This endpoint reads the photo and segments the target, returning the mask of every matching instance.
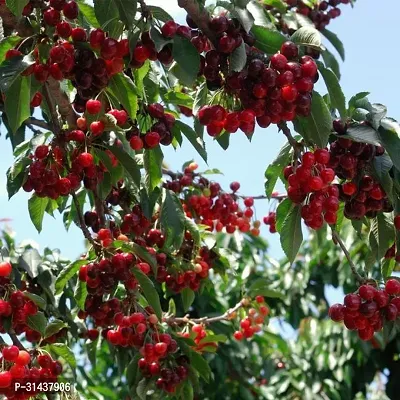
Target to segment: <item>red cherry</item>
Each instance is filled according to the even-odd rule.
[[[358,334],[361,340],[366,341],[367,341],[373,338],[374,334],[374,329],[371,325],[367,325],[366,328],[358,331]]]
[[[57,24],[56,29],[59,36],[66,39],[69,38],[72,32],[72,29],[69,23],[65,21],[64,21]]]
[[[171,21],[167,21],[163,26],[162,25],[161,32],[165,38],[171,38],[176,34],[178,26],[177,25],[174,20],[169,20]]]
[[[143,143],[142,139],[138,136],[133,136],[130,140],[130,145],[133,150],[137,151],[142,149],[143,147]]]
[[[3,356],[6,361],[9,361],[14,362],[17,358],[19,354],[19,350],[17,346],[11,345],[13,346],[5,347],[3,348],[2,353]]]
[[[86,42],[87,38],[87,36],[86,31],[82,28],[78,27],[72,29],[71,36],[74,42]]]
[[[70,1],[66,3],[63,8],[63,12],[65,17],[71,20],[76,19],[78,16],[79,11],[78,4],[74,1]]]
[[[239,341],[243,340],[244,337],[242,332],[240,331],[235,331],[233,335],[235,339]]]
[[[363,299],[369,301],[367,300],[372,300],[374,297],[376,290],[373,286],[369,285],[361,285],[359,289],[359,296]]]
[[[0,372],[0,388],[4,389],[10,387],[12,382],[13,376],[10,371],[4,371]]]
[[[167,352],[168,346],[166,343],[162,342],[158,343],[156,343],[154,347],[155,352],[160,355],[164,355]]]
[[[133,56],[134,60],[135,60],[140,63],[144,63],[150,56],[150,51],[147,47],[143,46],[138,46],[134,49]]]
[[[98,100],[88,100],[86,104],[86,111],[90,114],[95,115],[93,114],[97,114],[101,111],[102,107],[102,103]]]
[[[386,282],[385,286],[385,290],[387,294],[392,295],[399,295],[400,293],[400,281],[399,281],[396,279],[390,279]]]
[[[144,140],[146,144],[149,148],[153,148],[157,146],[160,142],[160,136],[158,132],[149,132],[144,136]]]
[[[340,304],[333,304],[329,309],[329,316],[333,321],[338,322],[342,321],[344,318],[344,306]]]
[[[30,103],[31,107],[37,107],[41,105],[42,101],[42,94],[40,92],[36,92],[33,97]]]
[[[398,215],[394,217],[394,223],[396,230],[400,230],[400,215]]]
[[[7,277],[11,274],[12,270],[12,267],[10,263],[8,262],[2,261],[4,262],[0,262],[0,277]]]
[[[303,64],[301,65],[302,75],[303,77],[307,77],[314,78],[317,73],[318,68],[317,67],[316,63],[312,60],[308,60]]]
[[[245,199],[244,202],[245,206],[248,207],[252,207],[254,204],[254,199],[251,197],[249,197]]]
[[[295,101],[297,97],[298,93],[298,91],[295,85],[287,85],[289,86],[285,86],[281,89],[281,93],[282,99],[290,103]]]
[[[44,21],[47,25],[51,26],[55,26],[60,22],[61,16],[59,11],[54,9],[54,8],[51,7],[44,11],[43,16]]]
[[[272,56],[270,61],[273,68],[279,70],[284,70],[286,66],[288,61],[286,57],[282,54],[277,53]]]
[[[19,365],[24,366],[29,364],[31,360],[31,358],[28,352],[24,350],[20,350],[18,355],[15,361],[16,364]]]
[[[86,168],[94,164],[94,159],[92,155],[89,153],[85,152],[83,153],[82,153],[77,157],[77,161],[82,167]]]
[[[9,371],[14,379],[19,379],[24,378],[25,374],[25,367],[22,365],[13,365],[10,369]]]
[[[297,45],[290,41],[286,41],[288,42],[283,43],[281,47],[280,52],[288,59],[293,59],[297,58],[299,53]]]
[[[356,311],[358,310],[361,304],[361,297],[356,294],[349,294],[345,296],[344,300],[344,304],[349,310]]]
[[[102,121],[95,121],[90,124],[90,129],[93,135],[95,136],[99,136],[104,132],[105,126],[104,122]]]

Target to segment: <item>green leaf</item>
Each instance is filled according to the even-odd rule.
[[[86,282],[82,282],[82,281],[78,279],[75,289],[74,294],[74,298],[78,306],[81,310],[85,310],[85,303],[87,295],[88,294]]]
[[[61,357],[68,363],[73,371],[74,371],[77,365],[75,356],[72,350],[65,344],[59,343],[54,343],[56,344],[51,344],[49,347],[51,352],[52,352]]]
[[[15,16],[20,17],[22,16],[22,12],[24,8],[29,2],[29,0],[6,0],[6,5],[7,7]]]
[[[45,339],[54,335],[60,331],[65,328],[68,328],[68,324],[67,324],[61,320],[57,319],[56,319],[52,321],[46,326],[44,337]]]
[[[185,229],[190,232],[192,239],[195,245],[196,246],[200,247],[201,242],[201,238],[200,231],[197,224],[191,219],[185,216]]]
[[[187,381],[186,381],[183,386],[181,392],[181,399],[184,400],[193,400],[194,398],[193,386]]]
[[[104,172],[102,181],[100,182],[98,186],[99,198],[103,201],[105,200],[110,193],[112,189],[112,187],[111,174],[108,172]]]
[[[20,74],[24,71],[30,66],[35,63],[35,59],[33,58],[32,54],[29,54],[25,56],[17,56],[3,62],[0,67],[0,90],[4,92],[8,91],[16,79],[20,78]]]
[[[98,338],[94,341],[87,341],[85,345],[86,351],[86,353],[90,362],[91,362],[92,367],[95,368],[96,367],[97,357],[97,349],[99,341],[99,338]]]
[[[386,117],[387,113],[387,109],[385,105],[375,103],[371,105],[371,109],[367,117],[368,120],[375,129],[378,129],[380,125],[383,118]]]
[[[131,79],[126,74],[120,73],[113,76],[110,80],[109,85],[107,90],[111,92],[120,102],[131,118],[132,120],[136,119],[138,108],[138,102],[137,91],[135,86]]]
[[[340,74],[340,67],[338,62],[334,55],[328,50],[326,49],[321,53],[326,67],[331,69],[339,80],[340,80],[341,75]]]
[[[179,105],[186,106],[184,107],[192,108],[193,106],[193,100],[191,96],[187,94],[179,92],[173,90],[168,91],[163,97],[166,102],[170,104]]]
[[[34,315],[28,315],[26,318],[26,324],[32,329],[38,332],[43,336],[45,335],[45,331],[47,324],[47,319],[44,314],[43,312],[39,312]]]
[[[147,249],[133,242],[129,244],[129,246],[135,255],[137,256],[152,267],[152,270],[155,276],[157,273],[157,263],[156,258],[147,251]]]
[[[119,18],[119,12],[115,0],[93,0],[95,14],[97,19],[103,28],[107,25],[113,20]]]
[[[63,268],[59,274],[55,282],[55,294],[57,295],[61,293],[68,282],[79,270],[81,266],[88,264],[88,260],[78,260],[74,262]]]
[[[9,199],[18,192],[22,185],[24,181],[25,175],[27,175],[27,171],[28,167],[32,162],[28,157],[19,157],[14,163],[7,171],[6,176],[7,174],[7,188]],[[4,116],[3,119],[4,121]]]
[[[378,130],[380,141],[383,146],[389,155],[394,164],[399,171],[400,169],[400,126],[397,121],[390,118],[382,118],[381,125]]]
[[[368,92],[360,92],[353,96],[349,101],[348,108],[349,106],[349,114],[351,117],[354,111],[357,107],[357,103],[361,100],[366,98],[370,93]]]
[[[227,336],[222,334],[218,335],[216,335],[210,334],[212,335],[208,335],[201,340],[200,343],[200,344],[207,343],[213,343],[211,342],[218,343],[225,343],[228,339],[228,337]]]
[[[332,118],[329,110],[325,102],[319,93],[314,91],[312,101],[311,112],[310,116],[306,117],[297,117],[310,139],[319,147],[323,148],[327,145],[329,136],[332,128]]]
[[[78,2],[79,9],[81,13],[86,19],[89,24],[93,27],[96,28],[100,28],[100,25],[96,17],[95,11],[93,7],[91,5],[84,3],[81,1]]]
[[[131,27],[135,22],[135,18],[137,9],[137,0],[115,0],[115,2],[118,8],[121,21],[123,21],[127,27]]]
[[[339,83],[337,76],[330,70],[323,67],[321,63],[319,63],[319,68],[321,73],[323,77],[328,90],[330,96],[331,104],[334,108],[338,110],[341,117],[344,121],[347,117],[347,110],[345,97]]]
[[[254,25],[251,30],[255,38],[256,38],[255,47],[264,52],[268,54],[274,54],[280,50],[281,46],[287,39],[286,37],[276,30],[266,28],[266,27]]]
[[[162,196],[162,203],[160,213],[160,223],[165,236],[165,241],[164,248],[168,249],[172,246],[176,250],[180,249],[183,241],[185,226],[185,216],[180,199],[175,193],[167,189],[163,189]]]
[[[145,149],[143,153],[143,159],[145,172],[144,177],[145,186],[148,193],[151,194],[155,188],[159,185],[162,179],[162,173],[163,153],[159,145],[152,149]]]
[[[175,35],[173,43],[173,47],[172,54],[174,59],[179,67],[182,74],[177,78],[181,79],[184,84],[189,86],[193,84],[197,77],[200,67],[200,58],[199,54],[197,50],[191,42],[186,38],[182,37],[178,35]]]
[[[295,43],[299,45],[310,47],[318,50],[322,50],[322,40],[321,35],[319,31],[313,27],[309,26],[303,26],[296,31],[291,37],[290,40]]]
[[[268,288],[271,286],[271,282],[264,278],[259,278],[261,279],[257,279],[254,283],[252,283],[248,290],[248,295],[252,297],[254,297],[258,295],[264,296],[270,298],[283,298],[284,294],[274,290]]]
[[[250,31],[253,25],[255,20],[252,14],[246,8],[234,7],[235,8],[231,11],[232,15],[236,17],[240,22],[243,28],[246,32]]]
[[[48,204],[49,199],[46,197],[38,197],[35,193],[28,201],[28,208],[31,220],[34,225],[38,231],[40,233],[42,229],[42,223],[44,216],[45,211]]]
[[[131,177],[136,186],[139,187],[140,185],[141,176],[139,168],[134,158],[133,158],[125,151],[119,147],[114,145],[109,147],[110,151],[115,155],[118,160]]]
[[[196,93],[193,106],[193,115],[197,115],[198,112],[201,107],[207,104],[208,87],[207,86],[206,82],[203,82],[199,87]]]
[[[141,357],[141,356],[138,352],[132,359],[130,363],[128,365],[126,371],[126,377],[128,385],[131,386],[135,384],[138,371],[138,362]]]
[[[229,60],[229,65],[230,71],[238,72],[242,71],[245,66],[247,62],[247,57],[246,52],[245,43],[242,41],[241,45],[234,50],[231,54]]]
[[[163,22],[167,22],[168,21],[173,20],[173,17],[169,14],[162,8],[157,6],[148,5],[147,7],[155,19],[159,20]]]
[[[155,313],[161,322],[162,316],[162,311],[159,296],[155,287],[153,283],[141,270],[137,268],[133,268],[133,273],[138,281],[143,291],[144,296],[148,302],[151,307],[153,308]]]
[[[393,203],[393,180],[389,173],[389,172],[393,166],[393,164],[389,156],[386,153],[378,157],[374,157],[373,162],[374,171],[377,178],[379,182],[388,196],[389,200]]]
[[[337,35],[330,31],[324,28],[321,32],[330,42],[337,51],[341,57],[344,62],[345,59],[345,52],[343,44],[337,36]]]
[[[379,213],[377,217],[372,220],[371,227],[371,233],[375,238],[378,246],[377,253],[377,258],[380,259],[384,256],[388,248],[392,245],[395,240],[395,233],[392,216],[384,213]]]
[[[396,262],[394,258],[389,258],[391,259],[384,259],[381,266],[381,273],[383,277],[385,280],[389,278],[392,274],[393,271],[396,264]]]
[[[269,165],[265,172],[265,192],[268,198],[270,199],[276,185],[276,183],[279,177],[283,172],[284,167],[288,165],[291,157],[292,151],[292,146],[287,142],[281,149],[277,157],[273,162],[273,163]]]
[[[17,36],[10,36],[3,38],[0,42],[0,64],[4,61],[7,51],[13,48],[21,41],[21,37]]]
[[[377,131],[369,125],[363,124],[353,123],[348,127],[346,135],[343,135],[343,137],[349,138],[353,140],[353,141],[373,144],[378,146],[380,143],[380,139]]]
[[[287,4],[286,4],[281,0],[264,0],[263,3],[269,6],[271,6],[277,9],[282,13],[285,13],[287,9]]]
[[[5,109],[8,119],[9,124],[12,132],[16,133],[18,129],[26,119],[30,117],[31,113],[30,108],[30,94],[31,76],[20,76],[14,81],[6,95],[5,104]]]
[[[191,127],[187,125],[180,121],[175,121],[175,125],[179,131],[183,133],[185,136],[190,142],[206,163],[207,161],[207,154],[205,148],[205,144],[204,142]]]
[[[187,312],[192,304],[195,298],[195,294],[194,291],[189,288],[186,288],[182,290],[181,295],[183,306],[184,311]]]
[[[284,222],[286,218],[286,217],[290,211],[294,206],[294,205],[290,199],[284,199],[278,206],[276,212],[276,231],[280,233]]]
[[[176,315],[176,306],[175,302],[173,298],[170,298],[169,303],[168,314],[172,315]]]
[[[209,382],[211,371],[210,367],[207,361],[198,353],[194,351],[193,350],[190,354],[190,358],[191,364],[194,368],[199,374],[206,382]]]
[[[166,39],[155,26],[152,26],[150,30],[150,36],[153,41],[155,45],[156,51],[159,52],[168,44],[174,42],[170,39]]]
[[[147,396],[147,392],[148,390],[147,386],[147,382],[146,378],[143,378],[138,384],[136,388],[136,393],[140,400],[146,400]]]
[[[282,225],[280,235],[280,240],[282,248],[291,263],[294,261],[301,245],[303,240],[303,236],[301,226],[301,206],[297,205],[289,211]]]
[[[46,308],[46,301],[41,297],[33,293],[32,293],[25,291],[24,294],[24,296],[31,300],[34,303],[40,308],[43,310],[47,309]]]
[[[30,248],[25,250],[19,258],[18,263],[19,267],[26,271],[32,279],[38,277],[39,273],[38,267],[42,262],[42,258],[39,253],[37,249]]]

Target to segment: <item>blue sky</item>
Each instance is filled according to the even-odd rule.
[[[400,89],[398,76],[399,54],[393,39],[396,35],[400,3],[395,0],[386,0],[384,7],[378,7],[376,1],[365,0],[357,2],[355,7],[343,6],[342,15],[328,26],[343,40],[346,51],[346,62],[341,65],[342,78],[341,85],[348,100],[353,94],[362,91],[371,91],[370,100],[383,103],[388,107],[390,116],[399,119],[400,113],[396,92]],[[208,140],[207,145],[209,167],[221,169],[225,175],[214,177],[226,187],[234,180],[241,182],[241,193],[248,195],[263,194],[264,172],[284,142],[284,138],[274,126],[265,130],[258,129],[255,133],[251,144],[240,131],[231,137],[231,144],[228,151],[223,151],[218,144]],[[65,230],[61,218],[54,219],[46,214],[43,232],[38,234],[29,219],[27,208],[28,195],[22,192],[9,201],[6,192],[6,171],[12,162],[11,145],[5,138],[5,131],[1,127],[0,147],[1,151],[0,164],[0,218],[9,218],[13,220],[8,224],[17,234],[17,240],[32,239],[38,242],[42,250],[44,246],[59,248],[65,256],[74,258],[83,250],[83,241],[79,230],[73,226],[67,234]],[[175,152],[172,148],[164,148],[165,158],[172,170],[178,168],[187,160],[194,159],[199,163],[202,169],[206,168],[190,145],[185,143],[182,148]],[[159,5],[181,21],[183,15],[176,5],[175,1],[149,1],[150,4]],[[279,258],[282,254],[278,234],[270,235],[267,228],[263,228],[263,233],[270,242],[272,255]],[[258,201],[256,205],[258,218],[262,218],[271,208],[267,201]]]

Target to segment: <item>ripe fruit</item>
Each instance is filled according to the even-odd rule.
[[[161,31],[164,37],[168,38],[172,38],[176,33],[178,28],[176,23],[172,20],[171,20],[169,21],[168,21],[162,26]]]
[[[10,387],[12,380],[13,376],[12,375],[9,371],[3,371],[1,372],[0,373],[0,388],[6,388]]]
[[[142,139],[138,136],[133,136],[130,140],[130,145],[133,150],[137,151],[142,149],[143,147],[143,143]]]
[[[149,132],[144,136],[144,140],[146,144],[149,148],[153,148],[157,146],[160,142],[160,136],[158,132]]]
[[[94,160],[93,156],[89,153],[85,152],[80,154],[77,159],[78,163],[83,167],[88,167],[94,164]]]
[[[396,279],[390,279],[386,282],[385,286],[385,290],[387,294],[392,295],[399,295],[400,293],[400,281],[399,281]]]
[[[20,350],[18,355],[15,361],[16,364],[24,366],[29,364],[31,359],[31,358],[28,352],[23,350]]]
[[[3,356],[6,361],[9,361],[14,362],[17,358],[19,354],[19,350],[17,346],[13,345],[12,346],[6,347],[3,348],[2,353]]]
[[[329,316],[333,321],[338,322],[342,321],[344,318],[344,309],[343,305],[339,304],[333,304],[329,309]]]
[[[31,107],[37,107],[41,105],[42,101],[42,94],[40,92],[36,92],[33,97],[30,103]]]
[[[102,107],[102,103],[98,100],[88,100],[86,104],[86,111],[90,114],[94,115],[99,113],[100,112]]]
[[[4,262],[0,262],[0,277],[7,277],[11,274],[12,270],[12,267],[10,263],[8,262],[2,261]]]
[[[396,215],[398,216],[395,216],[394,221],[394,223],[396,230],[400,230],[400,215]]]
[[[64,5],[63,10],[64,16],[69,19],[76,19],[78,16],[79,11],[78,4],[74,1],[69,1]]]
[[[372,300],[374,297],[376,289],[373,286],[369,285],[361,285],[359,289],[359,296],[365,300]]]
[[[239,341],[243,340],[244,336],[242,332],[241,331],[237,331],[233,333],[235,334],[233,335],[235,339]]]

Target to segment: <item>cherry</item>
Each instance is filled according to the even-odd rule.
[[[400,215],[396,215],[394,218],[394,223],[396,230],[400,230]]]
[[[400,293],[400,281],[399,281],[396,279],[390,279],[386,282],[385,286],[385,290],[387,294],[392,295],[399,295]]]
[[[366,328],[358,331],[358,334],[361,340],[366,341],[371,340],[374,335],[374,329],[371,325],[367,325]]]
[[[7,361],[15,362],[19,354],[19,350],[17,346],[13,345],[12,346],[6,347],[3,348],[2,352],[3,358]]]
[[[63,8],[63,12],[65,17],[72,20],[77,18],[79,13],[79,11],[78,4],[74,1],[70,1],[66,3]]]
[[[12,267],[10,263],[5,261],[1,262],[0,263],[0,277],[6,277],[10,276],[10,275],[12,271]]]
[[[344,318],[344,306],[340,304],[333,304],[329,309],[329,316],[333,321],[338,322],[342,321]]]
[[[59,11],[51,7],[47,9],[46,9],[43,14],[43,18],[45,23],[50,26],[55,26],[60,22],[61,16]]]
[[[92,155],[89,153],[85,152],[83,153],[82,153],[77,157],[77,161],[82,167],[86,168],[94,164],[94,159]]]
[[[174,20],[169,20],[162,26],[161,31],[164,37],[168,38],[172,38],[176,34],[178,27]]]
[[[233,335],[235,339],[239,341],[243,340],[244,336],[242,332],[240,331],[235,331]]]
[[[56,27],[57,33],[59,36],[66,39],[69,38],[72,32],[72,28],[68,22],[64,21],[63,22],[59,22]]]
[[[105,126],[104,122],[102,121],[95,121],[90,124],[90,129],[93,135],[95,136],[99,136],[104,132]]]
[[[140,63],[144,63],[150,56],[150,52],[148,48],[144,46],[138,46],[134,49],[133,56],[133,57],[136,61]]]
[[[130,142],[129,142],[132,149],[136,151],[141,150],[143,147],[143,143],[142,139],[138,136],[133,136],[130,140]]]
[[[0,372],[0,388],[6,388],[10,387],[12,382],[13,376],[10,371],[4,371]]]
[[[104,31],[99,28],[92,30],[89,35],[89,40],[91,48],[100,49],[105,39],[105,35]]]
[[[146,144],[149,148],[153,148],[157,146],[160,142],[160,136],[158,132],[156,132],[152,131],[154,132],[149,132],[144,136],[144,140]]]
[[[359,295],[355,294],[349,294],[345,296],[344,300],[344,304],[349,310],[356,311],[358,310],[361,304],[361,299]]]
[[[219,51],[223,53],[230,53],[234,50],[235,46],[235,38],[234,40],[231,36],[225,35],[219,39],[218,46]]]
[[[25,367],[22,365],[13,365],[10,369],[9,371],[13,379],[19,379],[24,378],[25,374]]]
[[[101,111],[102,107],[102,103],[98,100],[88,100],[86,104],[86,111],[90,114],[95,115],[93,114],[97,114]]]
[[[276,53],[271,57],[270,61],[273,68],[279,71],[284,70],[288,62],[287,58],[282,54]]]
[[[28,352],[23,350],[20,350],[18,355],[16,359],[15,358],[15,362],[17,365],[21,365],[24,366],[29,364],[31,360],[31,358]]]
[[[86,31],[82,28],[78,27],[72,29],[71,36],[74,42],[86,42],[87,38],[87,36]]]
[[[309,60],[307,61],[301,65],[302,76],[304,77],[308,77],[313,78],[316,76],[318,70],[315,61],[311,60]]]
[[[385,310],[385,316],[387,321],[392,321],[396,320],[398,314],[398,310],[396,306],[396,305],[391,303],[391,304],[388,305]]]

